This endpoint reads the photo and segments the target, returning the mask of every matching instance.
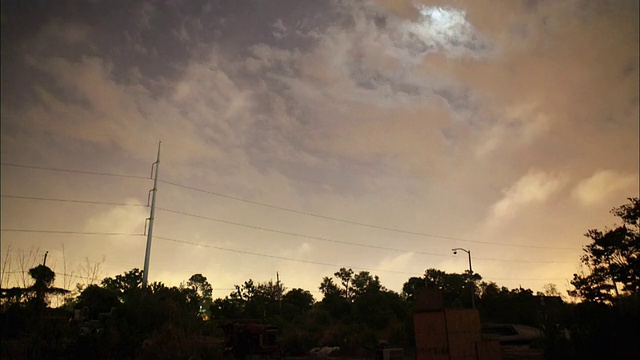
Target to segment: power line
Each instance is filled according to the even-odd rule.
[[[198,188],[169,181],[159,180],[159,182],[191,190],[205,193],[251,204],[280,210],[303,215],[370,228],[426,237],[448,240],[460,241],[464,242],[511,247],[529,248],[553,250],[578,250],[574,248],[511,244],[507,243],[475,240],[439,235],[381,226],[350,220],[337,218],[283,207],[250,200]],[[38,166],[1,162],[0,165],[41,170],[75,173],[104,176],[143,179],[149,180],[150,177],[135,175],[119,174],[100,172],[84,171],[80,170],[59,168]],[[73,201],[69,200],[68,202],[74,202],[83,203],[83,201]],[[131,205],[129,204],[114,204],[109,205]],[[58,200],[50,199],[50,201],[64,201]],[[89,203],[100,203],[98,202],[86,202]]]
[[[49,167],[29,165],[1,162],[0,165],[5,166],[42,170],[51,171],[73,173],[92,175],[104,176],[117,177],[128,178],[143,179],[147,180],[151,178],[144,176],[134,175],[120,174],[101,172],[86,171],[80,170]]]
[[[429,256],[448,257],[452,255],[448,255],[418,251],[414,251],[388,247],[337,240],[328,238],[302,234],[291,232],[273,229],[252,225],[245,224],[209,217],[158,207],[157,209],[168,212],[222,223],[237,226],[286,235],[311,239],[322,241],[369,248],[391,251],[408,253],[412,253]],[[496,261],[503,262],[514,262],[537,263],[556,264],[560,263],[573,264],[573,262],[542,261],[528,260],[503,259],[476,257],[474,257],[474,260]]]
[[[92,232],[70,231],[46,230],[30,229],[10,229],[2,228],[0,231],[11,232],[15,232],[38,233],[51,233],[60,234],[83,235],[94,235],[117,236],[142,236],[145,234],[135,233],[118,233],[96,232]]]
[[[95,278],[66,273],[60,272],[54,272],[56,276],[59,275],[78,278],[88,280],[97,280],[97,278]],[[8,274],[17,274],[21,273],[24,274],[29,272],[27,271],[21,270],[18,270],[14,271],[8,271],[3,273]]]
[[[193,217],[218,222],[231,225],[254,229],[264,231],[287,235],[291,236],[307,238],[316,240],[336,243],[378,249],[409,253],[409,252],[432,256],[449,256],[447,255],[405,250],[394,248],[357,243],[332,239],[296,233],[273,229],[258,226],[239,223],[215,218],[209,217],[173,210],[172,210],[159,207],[156,209],[168,212]]]
[[[278,230],[224,220],[168,209],[158,207],[159,210],[202,219],[219,222],[231,225],[255,229],[265,231],[283,234],[291,236],[300,237],[354,246],[364,247],[390,251],[419,254],[429,256],[449,257],[450,255],[439,254],[420,251],[414,251],[389,247],[371,245],[338,240]],[[29,200],[89,204],[143,207],[148,207],[148,205],[97,201],[52,198],[10,195],[0,195],[2,197]],[[504,259],[475,257],[475,260],[510,262],[543,263],[554,264],[569,264],[569,262],[553,261],[520,260],[514,259]]]
[[[337,267],[346,267],[358,270],[385,272],[404,274],[415,275],[413,272],[405,272],[393,270],[379,269],[371,269],[338,264],[321,262],[309,260],[298,259],[280,256],[259,253],[241,250],[225,248],[217,246],[192,242],[178,239],[156,236],[157,239],[190,245],[211,248],[219,250],[244,254],[262,257],[272,258],[282,260],[297,262],[319,265]]]
[[[84,200],[64,199],[56,198],[34,197],[29,196],[7,195],[1,195],[1,197],[6,198],[10,198],[28,200],[44,201],[59,202],[75,203],[88,204],[109,205],[122,206],[147,207],[147,205],[141,204],[120,203],[112,202],[94,201]]]
[[[464,242],[512,247],[561,250],[576,250],[576,248],[539,246],[531,245],[508,244],[508,243],[486,241],[466,239],[454,237],[438,235],[395,228],[380,226],[351,220],[343,219],[292,209],[270,204],[250,200],[198,188],[169,181],[159,180],[160,182],[171,185],[216,196],[247,203],[260,206],[312,217],[355,225],[365,227],[407,234],[447,240],[461,241]]]

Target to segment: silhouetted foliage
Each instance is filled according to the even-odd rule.
[[[405,301],[400,295],[383,287],[377,275],[373,275],[366,271],[355,272],[351,269],[342,268],[333,274],[341,283],[337,286],[332,277],[324,277],[319,288],[323,295],[323,299],[316,305],[318,322],[323,324],[324,330],[322,336],[323,344],[341,346],[348,353],[357,353],[364,355],[373,350],[383,335],[387,340],[392,339],[397,343],[402,344],[408,341],[405,330],[406,324],[410,314]]]
[[[640,289],[640,198],[629,198],[629,203],[611,210],[612,214],[620,218],[624,222],[615,228],[602,231],[594,229],[589,230],[585,235],[593,241],[584,247],[585,254],[580,259],[587,269],[586,273],[575,274],[571,283],[575,288],[569,294],[589,301],[610,302],[619,291],[617,284],[623,285],[621,291],[628,294],[636,294]]]
[[[78,296],[76,300],[76,309],[88,309],[89,313],[89,318],[96,318],[97,314],[107,312],[113,307],[115,307],[120,304],[118,293],[111,289],[94,285],[90,285],[83,290]]]
[[[324,277],[319,287],[319,289],[325,297],[329,295],[342,296],[342,292],[341,291],[335,283],[332,278],[328,277]]]
[[[314,303],[314,298],[312,294],[308,291],[300,288],[294,288],[285,293],[282,299],[283,314],[286,318],[291,319],[297,316],[305,314],[311,311],[312,307]]]
[[[576,359],[636,359],[640,353],[640,344],[638,340],[640,336],[640,300],[638,292],[632,295],[621,295],[614,305],[598,302],[586,301],[579,303],[567,305],[565,313],[571,336],[571,343],[574,350]]]
[[[352,286],[354,271],[351,269],[347,269],[343,267],[338,270],[334,275],[334,276],[340,280],[341,284],[345,289],[339,289],[343,297],[348,300],[352,300],[353,295],[352,294]]]
[[[240,299],[233,297],[226,296],[223,300],[219,298],[214,300],[210,307],[210,315],[212,319],[220,321],[225,320],[241,319],[243,316],[243,303]]]
[[[471,294],[477,297],[477,284],[482,278],[478,273],[470,274],[466,271],[464,274],[450,273],[435,269],[427,269],[422,278],[412,277],[403,285],[403,297],[410,302],[414,302],[416,290],[420,288],[432,288],[441,290],[443,294],[444,307],[471,307]]]
[[[631,199],[631,203],[615,209],[611,212],[623,220],[623,225],[603,232],[591,229],[587,234],[594,242],[586,246],[583,260],[591,272],[574,278],[575,294],[588,301],[576,304],[564,304],[554,284],[546,284],[543,292],[534,293],[531,289],[509,289],[492,282],[482,282],[480,274],[456,274],[428,268],[422,276],[407,279],[400,294],[385,288],[376,274],[343,268],[322,279],[319,287],[323,299],[317,302],[309,291],[297,288],[287,291],[279,281],[256,282],[249,278],[224,298],[212,300],[212,286],[202,274],[195,274],[178,287],[170,287],[158,282],[142,287],[142,270],[133,269],[84,288],[73,301],[74,313],[49,308],[48,297],[65,290],[54,288],[55,273],[46,266],[37,266],[28,271],[35,283],[27,288],[2,289],[2,358],[86,358],[105,359],[120,358],[157,359],[222,358],[220,325],[236,322],[259,322],[277,326],[284,356],[305,356],[311,348],[319,346],[339,346],[343,356],[374,357],[373,351],[382,339],[391,346],[403,347],[409,357],[415,347],[412,314],[418,288],[429,288],[442,290],[444,307],[471,307],[472,294],[483,322],[531,325],[543,331],[545,337],[543,343],[548,358],[588,358],[599,357],[632,358],[640,352],[636,339],[640,337],[640,302],[638,298],[638,199]],[[620,296],[613,302],[613,280],[620,285]],[[565,334],[569,329],[571,333],[571,341]]]
[[[260,319],[264,320],[276,317],[280,318],[283,314],[283,308],[287,307],[283,303],[283,293],[285,289],[279,282],[267,281],[269,282],[255,283],[251,278],[242,285],[235,285],[236,290],[231,293],[223,299],[216,299],[210,307],[211,314],[213,319]]]
[[[194,355],[203,355],[208,351],[202,345],[193,344],[188,338],[209,331],[207,325],[199,315],[200,301],[208,295],[210,287],[203,276],[199,274],[193,275],[185,287],[169,287],[155,281],[146,288],[141,288],[142,272],[137,268],[120,275],[102,280],[102,286],[92,285],[83,290],[78,297],[76,307],[90,310],[86,319],[80,323],[80,336],[73,350],[75,358],[132,358],[136,353],[139,358],[157,358],[186,359]]]
[[[102,284],[104,288],[108,289],[117,293],[123,299],[125,299],[127,294],[133,290],[141,287],[143,278],[143,271],[135,268],[121,275],[116,275],[114,278],[108,277],[102,280]]]
[[[34,281],[33,285],[26,288],[20,288],[16,287],[8,289],[1,289],[0,294],[3,305],[8,305],[25,301],[35,309],[44,309],[49,303],[49,295],[64,294],[70,292],[64,289],[53,287],[55,277],[55,273],[48,267],[44,265],[39,265],[30,269],[28,273]]]
[[[190,294],[189,301],[198,304],[198,313],[209,315],[209,309],[212,302],[212,286],[202,274],[193,274],[189,279],[187,283],[187,287],[191,290]]]

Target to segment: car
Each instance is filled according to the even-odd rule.
[[[541,330],[530,326],[519,324],[482,324],[482,331],[483,339],[490,340],[496,340],[500,342],[501,346],[516,345],[516,346],[525,345],[529,345],[536,340],[544,336]]]

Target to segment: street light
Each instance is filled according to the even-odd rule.
[[[455,248],[453,249],[452,250],[454,255],[456,255],[458,251],[462,251],[467,253],[468,254],[469,268],[469,275],[472,276],[473,274],[471,258],[471,254],[470,250],[468,250],[461,248]],[[475,290],[475,285],[472,279],[470,279],[472,284],[471,295],[471,300],[472,308],[476,309],[475,308],[475,298],[474,294]]]

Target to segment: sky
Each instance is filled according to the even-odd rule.
[[[20,258],[39,263],[48,250],[47,265],[58,271],[57,285],[72,286],[94,271],[101,278],[144,267],[148,195],[153,186],[151,171],[161,145],[149,280],[176,286],[198,272],[207,277],[217,298],[227,296],[237,283],[280,279],[286,288],[304,288],[321,298],[318,287],[322,279],[345,267],[378,275],[385,287],[398,292],[409,277],[421,275],[428,268],[460,273],[468,269],[467,253],[452,254],[453,247],[470,251],[474,271],[499,285],[543,290],[544,284],[554,283],[563,294],[579,265],[587,229],[613,227],[617,219],[608,212],[639,193],[638,1],[488,1],[255,1],[7,1],[1,1],[1,202],[3,287],[20,283]]]

